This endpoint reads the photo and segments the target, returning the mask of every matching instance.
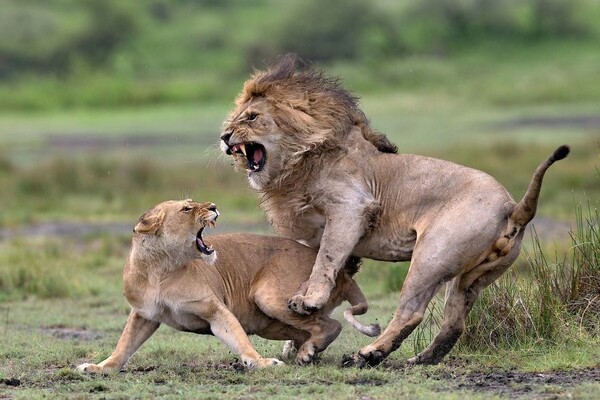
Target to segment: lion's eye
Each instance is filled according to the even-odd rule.
[[[257,113],[250,113],[247,118],[247,121],[255,121],[257,119],[258,115]]]
[[[193,207],[187,206],[183,206],[181,210],[181,212],[187,213],[193,210]]]

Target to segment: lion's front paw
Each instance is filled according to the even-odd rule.
[[[288,309],[297,314],[304,315],[308,315],[312,312],[305,308],[304,302],[305,296],[301,295],[296,295],[289,299],[288,302]]]
[[[325,301],[321,301],[321,299],[312,297],[299,295],[294,295],[288,302],[288,308],[292,311],[298,314],[303,315],[308,315],[319,310],[323,306],[327,299]]]

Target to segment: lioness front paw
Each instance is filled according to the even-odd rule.
[[[243,363],[246,368],[251,369],[259,369],[276,366],[282,366],[286,363],[275,358],[262,358],[262,357],[255,360],[249,359],[243,359]]]
[[[275,358],[261,358],[257,364],[258,364],[258,368],[272,367],[275,366],[284,366],[285,364],[284,362]]]
[[[88,363],[84,363],[76,367],[76,370],[83,373],[102,373],[106,372],[103,367],[100,366],[95,364]]]

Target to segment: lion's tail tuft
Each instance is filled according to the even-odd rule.
[[[534,173],[526,193],[521,201],[517,203],[510,217],[518,230],[531,221],[535,215],[543,178],[546,171],[553,163],[564,158],[569,154],[570,150],[569,146],[563,145],[558,147],[551,156],[540,164]]]

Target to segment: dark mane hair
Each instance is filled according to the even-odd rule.
[[[303,112],[320,122],[320,129],[332,131],[337,137],[342,137],[355,126],[359,127],[364,138],[375,146],[379,151],[387,153],[397,153],[397,147],[383,134],[372,129],[369,120],[360,108],[358,99],[342,87],[341,80],[337,77],[329,77],[322,71],[313,69],[296,55],[290,53],[279,57],[276,63],[263,72],[256,72],[252,78],[245,83],[243,92],[236,101],[239,106],[253,98],[268,97],[273,103]]]
[[[360,257],[350,256],[346,261],[344,265],[343,270],[347,272],[351,277],[355,275],[359,270],[361,265],[362,265],[362,260]]]

